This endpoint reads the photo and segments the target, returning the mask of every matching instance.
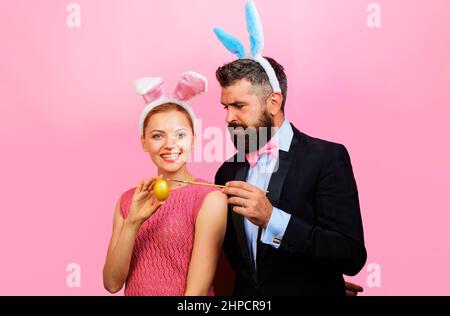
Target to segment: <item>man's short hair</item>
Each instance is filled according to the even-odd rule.
[[[263,90],[264,97],[266,97],[273,92],[268,76],[263,67],[255,61],[250,59],[239,59],[219,67],[216,71],[216,78],[221,86],[222,87],[227,87],[232,85],[237,81],[245,78],[254,85],[259,85]],[[280,85],[281,92],[283,96],[283,100],[281,108],[283,114],[287,95],[287,78],[284,69],[284,67],[271,57],[264,57],[270,63],[274,70]]]

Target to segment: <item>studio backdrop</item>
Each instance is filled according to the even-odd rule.
[[[180,73],[190,69],[204,74],[209,80],[209,93],[195,101],[194,109],[201,120],[196,146],[196,156],[188,167],[197,176],[213,182],[216,170],[230,153],[225,120],[226,112],[220,102],[220,88],[215,79],[215,69],[234,59],[215,38],[213,28],[219,25],[248,44],[244,15],[244,0],[211,1],[207,0],[76,0],[1,0],[0,5],[0,211],[0,295],[109,295],[102,285],[102,270],[111,233],[114,208],[121,193],[137,184],[140,178],[155,175],[156,169],[140,146],[138,122],[144,104],[134,89],[134,80],[145,76],[164,76],[168,89],[172,89]],[[344,279],[364,286],[364,295],[450,295],[449,203],[450,155],[450,0],[400,0],[256,0],[264,27],[265,39],[264,54],[275,58],[285,67],[288,79],[286,117],[302,131],[313,136],[344,144],[349,151],[358,186],[368,259],[365,266],[357,276]]]

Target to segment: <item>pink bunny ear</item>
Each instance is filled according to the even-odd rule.
[[[152,103],[154,101],[160,99],[164,95],[163,84],[162,78],[158,77],[152,78],[149,77],[136,80],[135,83],[136,92],[144,97],[146,104]]]
[[[198,94],[204,94],[207,90],[207,79],[203,76],[193,71],[188,71],[182,74],[174,91],[174,97],[179,100],[184,101],[188,101]]]

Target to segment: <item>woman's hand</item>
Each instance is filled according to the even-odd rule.
[[[129,213],[127,219],[130,223],[135,224],[139,226],[143,224],[156,210],[164,204],[164,202],[161,202],[156,199],[153,194],[153,187],[157,178],[152,177],[146,183],[143,178],[136,188],[134,193],[130,207]]]

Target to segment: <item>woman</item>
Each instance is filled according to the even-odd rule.
[[[169,198],[164,202],[156,201],[152,191],[156,178],[150,178],[139,183],[136,188],[131,189],[122,194],[116,205],[112,235],[103,272],[104,287],[111,293],[117,292],[125,285],[125,295],[213,295],[212,284],[226,228],[227,204],[226,196],[215,188],[206,186],[182,185],[169,181],[170,189]],[[192,175],[185,165],[194,143],[194,131],[195,115],[187,102],[195,96],[206,91],[207,83],[204,77],[194,72],[186,72],[181,77],[175,90],[173,99],[164,96],[161,78],[147,78],[136,81],[137,92],[144,96],[147,106],[141,116],[140,126],[142,147],[156,166],[161,178],[205,182]]]

